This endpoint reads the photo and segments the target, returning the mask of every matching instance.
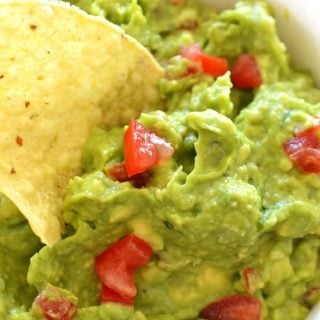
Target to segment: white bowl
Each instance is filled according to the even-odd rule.
[[[278,30],[280,37],[286,45],[294,63],[302,67],[311,72],[318,87],[320,88],[320,21],[319,17],[320,9],[320,0],[266,0],[271,4],[275,11]],[[206,3],[218,10],[231,9],[238,0],[202,0]],[[306,320],[320,320],[320,302],[310,314]]]

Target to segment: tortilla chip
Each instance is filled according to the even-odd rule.
[[[86,140],[92,127],[103,122],[109,126],[122,124],[143,111],[159,106],[158,80],[164,73],[147,50],[116,26],[101,18],[90,16],[78,9],[61,2],[28,0],[0,1],[0,135],[0,189],[8,198],[12,200],[29,222],[33,230],[45,244],[51,245],[59,239],[62,230],[60,216],[64,193],[68,179],[80,172],[81,147]]]

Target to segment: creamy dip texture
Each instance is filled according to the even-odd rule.
[[[2,195],[0,199],[0,319],[37,319],[42,317],[29,310],[35,297],[48,283],[66,290],[78,299],[78,309],[74,320],[125,320],[183,320],[199,319],[199,312],[214,300],[231,295],[252,295],[262,303],[262,318],[266,320],[303,320],[320,294],[319,250],[320,246],[320,176],[304,172],[293,163],[284,150],[283,144],[294,136],[295,132],[312,127],[320,113],[320,91],[315,88],[309,75],[292,67],[286,48],[277,35],[272,10],[262,1],[240,1],[234,9],[218,13],[203,7],[195,1],[153,0],[81,0],[73,3],[93,15],[100,15],[119,25],[149,49],[166,70],[166,77],[158,83],[165,105],[164,110],[141,114],[138,121],[146,127],[157,132],[175,149],[171,159],[159,163],[150,170],[151,178],[143,188],[136,188],[129,182],[118,182],[108,176],[106,168],[123,161],[123,137],[126,128],[94,129],[83,150],[83,175],[70,180],[64,206],[65,234],[53,247],[42,246],[14,205]],[[106,248],[128,234],[134,234],[148,243],[154,251],[149,263],[135,272],[135,281],[138,291],[133,307],[117,303],[100,303],[100,283],[96,275],[94,265],[95,257]],[[229,72],[217,78],[199,72],[186,75],[189,61],[181,56],[181,49],[196,42],[207,55],[227,58],[231,67],[240,55],[249,54],[255,57],[264,83],[259,88],[242,90],[233,87]]]

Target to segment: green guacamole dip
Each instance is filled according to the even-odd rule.
[[[117,24],[147,47],[167,70],[167,76],[159,85],[165,104],[165,110],[140,115],[139,121],[146,127],[154,129],[175,148],[173,158],[152,168],[153,178],[145,188],[137,189],[128,182],[115,182],[105,172],[105,167],[123,161],[123,138],[125,127],[106,130],[95,128],[83,150],[83,175],[70,181],[65,201],[64,215],[66,230],[63,238],[52,247],[43,247],[13,204],[1,195],[0,202],[0,319],[42,319],[38,314],[30,310],[33,300],[49,283],[67,290],[79,300],[75,320],[199,320],[199,311],[213,301],[225,296],[248,294],[243,271],[252,268],[258,273],[249,293],[261,300],[264,320],[304,320],[318,296],[310,297],[310,292],[320,292],[320,262],[320,175],[302,173],[290,160],[283,149],[283,143],[292,137],[297,128],[302,130],[312,126],[315,117],[320,117],[320,90],[315,88],[309,74],[298,71],[291,66],[285,46],[278,38],[271,9],[262,1],[239,1],[234,9],[217,14],[213,10],[201,7],[196,0],[185,0],[183,4],[168,0],[80,0],[73,3],[91,14],[102,16]],[[112,303],[99,304],[100,285],[94,269],[94,258],[108,246],[129,233],[133,233],[150,244],[155,253],[147,266],[139,269],[134,276],[138,293],[133,307]],[[227,58],[231,66],[240,54],[248,53],[256,57],[264,83],[256,90],[240,90],[233,88],[229,72],[217,79],[203,74],[183,76],[188,62],[179,55],[181,48],[197,42],[207,54]]]

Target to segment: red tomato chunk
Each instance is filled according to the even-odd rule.
[[[234,86],[239,89],[253,89],[258,87],[262,84],[262,80],[260,72],[259,67],[254,56],[248,54],[244,55],[241,55],[236,61],[231,71],[231,80]]]
[[[129,181],[129,179],[126,168],[124,164],[116,164],[112,166],[107,168],[106,169],[106,173],[114,180],[120,182],[124,182]]]
[[[235,296],[228,296],[214,302],[210,304],[204,309],[200,313],[200,317],[204,319],[211,320],[261,320],[261,304],[259,300],[255,297],[249,296],[233,295]]]
[[[114,180],[120,182],[124,182],[128,181],[129,182],[136,188],[141,188],[147,186],[147,184],[151,181],[152,177],[151,173],[147,171],[142,173],[136,174],[129,178],[128,175],[127,170],[124,164],[116,164],[108,168],[106,168],[106,173]]]
[[[101,297],[101,301],[102,303],[111,302],[120,303],[128,305],[133,305],[134,301],[134,297],[130,297],[124,296],[109,288],[103,285],[102,284]]]
[[[224,58],[217,57],[204,54],[197,43],[189,46],[182,49],[181,52],[181,56],[194,63],[194,66],[190,67],[187,73],[188,74],[196,73],[198,71],[202,71],[202,72],[211,76],[216,77],[220,76],[224,74],[228,71],[228,61]]]
[[[136,120],[132,119],[124,136],[124,153],[125,165],[127,172],[129,178],[137,174],[145,172],[162,160],[165,160],[170,158],[174,151],[171,145],[155,133],[147,129]]]
[[[129,235],[113,244],[96,257],[95,264],[96,273],[100,280],[103,286],[101,296],[102,302],[110,301],[128,304],[132,304],[137,291],[134,281],[134,272],[136,268],[146,265],[151,257],[152,253],[152,248],[144,241],[134,235]]]
[[[296,133],[295,136],[286,142],[285,142],[283,146],[286,153],[296,166],[305,173],[313,173],[320,174],[320,141],[319,137],[320,131],[320,125],[316,125],[306,130]]]
[[[54,299],[48,298],[45,291],[38,296],[37,296],[34,303],[40,308],[46,320],[71,320],[76,313],[77,305],[67,299]]]
[[[303,131],[299,131],[295,133],[296,137],[312,136],[318,139],[319,141],[320,137],[320,124],[316,123],[315,125]]]

